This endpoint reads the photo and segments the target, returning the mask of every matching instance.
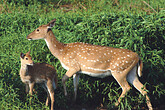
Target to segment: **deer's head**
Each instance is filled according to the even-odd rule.
[[[30,51],[25,54],[23,53],[20,54],[21,64],[29,65],[33,65],[34,63],[31,56],[30,55]]]
[[[45,38],[47,34],[55,24],[56,19],[54,19],[51,21],[46,25],[42,25],[40,26],[27,36],[28,41],[29,40],[33,40],[44,39]]]

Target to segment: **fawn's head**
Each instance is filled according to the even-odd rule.
[[[42,25],[40,26],[27,36],[28,41],[29,40],[33,40],[44,39],[49,31],[50,29],[51,31],[51,29],[55,24],[56,19],[54,19],[51,21],[46,25]]]
[[[31,56],[30,55],[30,51],[25,54],[23,53],[20,54],[21,64],[29,65],[33,65],[34,63]]]

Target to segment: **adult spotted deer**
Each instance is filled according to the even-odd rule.
[[[56,71],[53,66],[50,65],[45,63],[38,63],[34,64],[31,56],[30,55],[30,51],[25,54],[21,53],[20,55],[21,63],[20,75],[22,82],[26,84],[26,90],[27,94],[29,92],[32,96],[33,92],[33,88],[35,83],[41,83],[43,87],[46,91],[47,92],[47,96],[46,105],[48,106],[50,98],[51,100],[51,110],[53,110],[54,106],[54,89],[56,89],[57,85],[57,80]],[[30,87],[30,91],[29,89]]]
[[[146,89],[143,85],[138,79],[137,75],[141,76],[142,74],[142,65],[143,67],[142,61],[137,54],[129,50],[109,47],[89,44],[80,42],[70,43],[64,44],[58,41],[55,37],[51,29],[55,24],[56,19],[55,19],[51,21],[46,25],[42,25],[40,26],[26,37],[29,40],[33,40],[44,39],[46,42],[48,47],[53,55],[57,58],[58,58],[62,65],[67,71],[65,75],[63,76],[62,81],[64,88],[64,92],[66,96],[67,94],[65,83],[68,79],[69,78],[73,76],[74,88],[74,95],[76,100],[77,93],[77,89],[79,81],[79,75],[82,74],[86,74],[90,76],[103,78],[111,75],[115,78],[118,83],[122,88],[122,93],[116,103],[116,107],[120,102],[121,98],[125,96],[126,92],[130,90],[130,86],[128,82],[132,84],[142,95],[145,95],[147,103],[149,109],[152,110],[152,105],[151,105],[149,97],[147,95]]]

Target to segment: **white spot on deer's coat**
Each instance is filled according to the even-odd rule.
[[[126,56],[130,57],[130,55],[128,55]]]

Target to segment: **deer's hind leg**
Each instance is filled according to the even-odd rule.
[[[49,105],[50,95],[48,90],[47,85],[45,82],[42,86],[47,93],[46,104],[47,107]]]
[[[51,100],[51,110],[55,109],[54,108],[54,100],[55,102],[54,97],[54,93],[53,82],[54,84],[53,80],[50,80],[50,78],[47,82],[47,87]]]
[[[137,74],[137,66],[135,66],[129,73],[127,77],[128,82],[132,84],[143,96],[145,96],[148,108],[150,109],[148,110],[152,110],[153,109],[149,98],[147,95],[147,90],[144,86],[139,80]]]
[[[115,106],[119,106],[118,105],[121,101],[122,98],[125,97],[126,94],[130,89],[131,88],[126,79],[126,76],[121,73],[116,73],[118,72],[112,74],[113,76],[121,87],[122,88],[122,92],[119,98],[118,97],[118,102],[115,103]]]

